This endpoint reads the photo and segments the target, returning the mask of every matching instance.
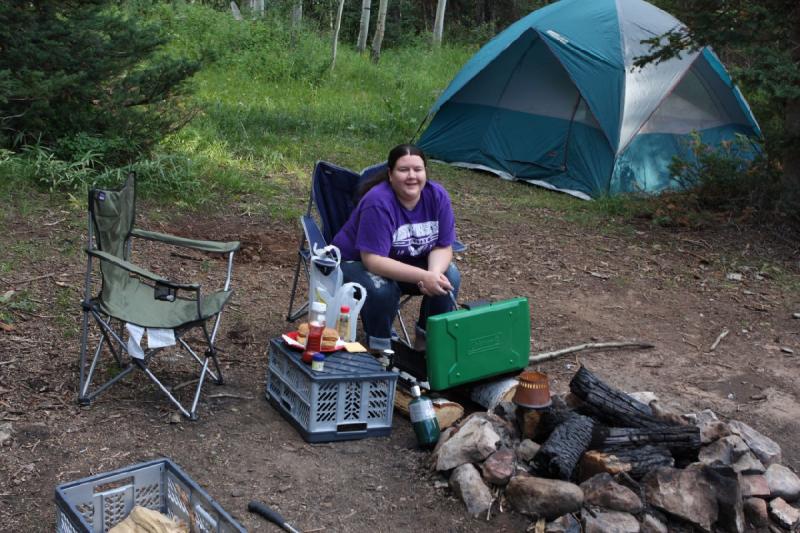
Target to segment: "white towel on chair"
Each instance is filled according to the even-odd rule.
[[[175,337],[173,329],[150,328],[144,328],[127,322],[125,326],[128,332],[129,336],[127,343],[127,350],[131,357],[140,359],[144,359],[144,351],[141,344],[143,336],[147,331],[148,348],[158,348],[176,345]]]

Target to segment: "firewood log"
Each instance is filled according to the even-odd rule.
[[[432,398],[433,407],[441,430],[448,428],[463,417],[464,413],[464,408],[459,403],[443,398]],[[401,387],[396,387],[394,406],[399,413],[407,418],[409,417],[409,404],[412,399],[410,393]]]
[[[602,451],[598,450],[590,450],[584,453],[580,462],[580,479],[585,480],[599,473],[606,472],[612,475],[626,473],[635,479],[639,479],[652,469],[662,466],[674,466],[674,459],[666,448],[648,445],[637,448],[622,448],[615,450]]]
[[[582,366],[575,374],[570,382],[570,390],[584,402],[583,408],[591,415],[610,426],[647,428],[652,427],[662,427],[666,423],[654,417],[650,407],[634,399],[625,393],[611,387],[602,381],[598,377]]]
[[[587,450],[592,440],[593,432],[596,422],[592,419],[578,414],[569,418],[555,429],[542,446],[533,459],[535,469],[539,475],[557,478],[563,480],[569,480],[572,476],[574,470],[583,453]]]

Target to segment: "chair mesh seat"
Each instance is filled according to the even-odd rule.
[[[104,313],[141,327],[158,328],[176,328],[191,323],[210,318],[219,313],[232,295],[232,291],[219,291],[204,296],[201,302],[199,319],[197,303],[193,300],[177,299],[171,302],[167,301],[155,300],[153,296],[153,287],[140,282],[135,282],[128,285],[123,297],[102,297],[95,300],[99,307]]]

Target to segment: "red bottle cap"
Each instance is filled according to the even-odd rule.
[[[350,309],[349,306],[345,305],[342,305],[340,309],[340,312],[343,313],[349,313]]]

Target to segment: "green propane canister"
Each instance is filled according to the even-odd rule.
[[[440,434],[440,430],[437,418],[431,401],[429,398],[421,396],[420,386],[414,384],[411,388],[411,394],[413,398],[409,404],[409,414],[418,444],[422,448],[431,448],[435,446],[438,441]]]

